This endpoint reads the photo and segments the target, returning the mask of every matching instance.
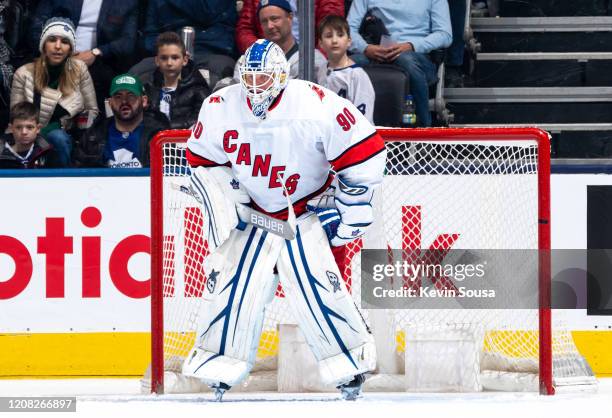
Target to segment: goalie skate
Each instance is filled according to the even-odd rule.
[[[365,374],[358,374],[349,382],[338,386],[338,389],[340,389],[342,397],[345,400],[354,401],[360,396],[361,392],[361,388],[365,380]]]
[[[213,385],[210,387],[214,390],[215,400],[217,402],[221,402],[223,396],[225,392],[231,388],[230,386],[222,382],[218,383],[220,384]]]

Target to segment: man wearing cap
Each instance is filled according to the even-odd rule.
[[[131,74],[121,74],[113,79],[111,83],[109,103],[113,113],[113,117],[107,118],[100,116],[91,128],[84,133],[77,144],[74,157],[75,166],[82,167],[139,168],[149,166],[149,142],[157,132],[170,128],[166,117],[162,113],[147,108],[148,100],[140,80]]]
[[[238,49],[241,54],[258,39],[264,38],[268,39],[269,36],[264,36],[264,29],[257,14],[263,5],[280,7],[289,13],[293,14],[291,29],[292,34],[296,41],[299,41],[299,29],[298,18],[296,14],[298,0],[279,1],[271,0],[245,0],[236,27],[236,44]],[[344,0],[314,0],[315,27],[318,27],[319,23],[325,16],[332,15],[344,16]],[[273,39],[269,39],[276,43],[278,42]]]

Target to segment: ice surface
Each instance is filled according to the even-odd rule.
[[[264,393],[248,394],[227,392],[222,403],[213,403],[213,394],[191,395],[141,395],[139,379],[70,379],[46,380],[0,380],[0,396],[77,396],[77,413],[54,413],[52,417],[73,416],[114,418],[148,416],[152,417],[183,418],[207,417],[226,418],[280,417],[287,418],[303,417],[316,418],[338,417],[347,418],[413,418],[436,417],[496,418],[500,417],[523,418],[535,417],[544,418],[593,418],[599,416],[610,416],[612,409],[612,379],[600,379],[599,391],[595,393],[565,393],[553,396],[541,396],[535,393],[508,393],[490,392],[470,394],[366,393],[355,402],[341,401],[339,393],[321,394],[292,394]],[[32,413],[36,417],[41,417],[40,413]],[[30,415],[21,413],[20,417]]]

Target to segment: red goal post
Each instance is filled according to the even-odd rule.
[[[388,144],[397,143],[435,142],[440,144],[449,143],[485,143],[491,141],[495,143],[525,141],[535,144],[535,151],[537,155],[537,246],[539,250],[539,309],[538,313],[539,367],[539,385],[541,394],[553,394],[552,331],[550,303],[551,294],[550,273],[550,185],[550,141],[548,133],[535,128],[431,128],[429,129],[379,129],[379,132]],[[151,392],[164,393],[164,369],[165,365],[164,338],[164,239],[164,173],[166,172],[164,150],[164,144],[180,144],[186,142],[190,134],[190,130],[172,130],[160,132],[151,143],[151,330],[152,334],[151,341]]]

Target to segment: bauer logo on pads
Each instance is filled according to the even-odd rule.
[[[279,236],[287,240],[293,240],[296,234],[295,228],[295,224],[290,221],[291,220],[285,221],[279,220],[248,207],[242,204],[237,204],[236,207],[239,219],[246,223]]]

